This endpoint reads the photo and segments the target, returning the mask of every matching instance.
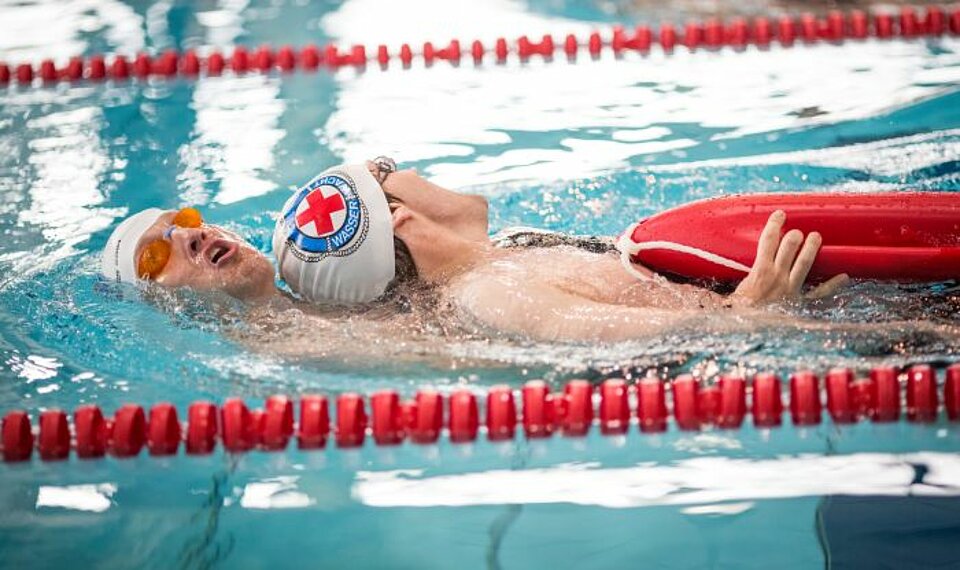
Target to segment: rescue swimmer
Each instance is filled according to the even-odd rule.
[[[787,215],[778,210],[769,217],[757,243],[757,254],[750,271],[729,296],[693,285],[673,283],[638,265],[625,272],[618,251],[601,247],[597,250],[560,244],[554,247],[501,247],[489,236],[488,205],[484,197],[455,192],[430,182],[412,170],[398,170],[392,159],[380,157],[365,164],[337,166],[326,170],[294,192],[280,210],[272,239],[277,270],[264,254],[230,231],[203,222],[200,212],[189,207],[178,211],[149,209],[130,216],[113,231],[101,256],[101,272],[106,278],[120,282],[221,291],[255,306],[287,298],[291,303],[334,308],[376,304],[411,287],[431,290],[431,300],[453,308],[462,318],[496,333],[545,341],[616,342],[655,335],[706,313],[729,311],[754,314],[783,301],[829,296],[849,280],[842,273],[805,292],[805,281],[823,240],[817,232],[782,231]],[[276,274],[290,289],[292,296],[276,287]],[[642,272],[648,279],[638,280],[634,272]]]

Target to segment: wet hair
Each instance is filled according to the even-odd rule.
[[[435,289],[419,278],[419,273],[409,248],[400,238],[394,234],[395,275],[388,285],[384,293],[376,303],[359,306],[356,310],[372,318],[385,318],[397,314],[418,314],[420,319],[428,320],[436,307],[440,299]],[[384,189],[389,209],[392,213],[404,201]]]
[[[417,281],[419,275],[414,261],[409,249],[403,241],[394,234],[395,270],[395,278],[388,284],[387,291],[389,292],[404,284],[408,284]],[[403,203],[403,201],[391,193],[384,190],[390,212],[393,212],[395,208]]]

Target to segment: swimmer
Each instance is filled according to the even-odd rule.
[[[759,316],[765,308],[784,301],[829,296],[846,283],[847,277],[841,274],[805,292],[805,280],[821,244],[819,233],[781,232],[786,218],[782,210],[771,215],[760,237],[754,266],[732,294],[724,296],[692,285],[672,283],[659,277],[641,282],[624,270],[615,251],[593,251],[568,245],[531,248],[498,247],[488,232],[488,203],[481,196],[458,193],[432,183],[411,170],[398,170],[393,160],[381,156],[368,164],[330,168],[293,194],[283,207],[274,232],[273,244],[281,279],[288,284],[301,307],[371,306],[401,296],[447,309],[467,326],[497,334],[547,341],[616,342],[655,335],[707,314],[722,312]],[[232,232],[203,222],[197,210],[165,211],[152,208],[129,217],[114,230],[102,255],[102,272],[108,279],[131,283],[152,282],[160,286],[222,291],[253,305],[295,303],[275,286],[274,269],[267,257]],[[426,295],[405,295],[411,292],[430,292]]]
[[[642,282],[624,270],[615,251],[599,253],[568,246],[518,249],[497,247],[488,236],[487,201],[479,196],[456,193],[427,181],[412,170],[397,170],[392,160],[382,157],[363,167],[333,169],[316,180],[316,191],[307,186],[286,201],[274,234],[274,249],[282,278],[303,298],[320,303],[370,301],[408,284],[423,285],[435,293],[435,302],[446,304],[466,319],[487,330],[536,340],[614,342],[657,334],[704,313],[733,309],[745,312],[767,304],[806,297],[828,297],[848,280],[841,274],[805,293],[803,286],[821,244],[820,235],[792,231],[781,235],[786,215],[780,210],[771,216],[759,239],[757,259],[748,275],[728,297],[698,287],[672,283],[660,278]],[[348,244],[331,255],[325,242],[313,239],[317,228],[306,213],[311,212],[308,198],[318,192],[333,196],[332,187],[354,186],[370,208],[370,235],[355,253]],[[347,264],[359,264],[358,273]],[[374,226],[375,216],[385,223]]]
[[[274,269],[266,256],[237,235],[220,227],[204,223],[200,212],[192,207],[173,212],[151,207],[127,218],[114,229],[101,255],[101,273],[107,279],[118,282],[133,283],[153,282],[164,287],[189,287],[199,291],[219,290],[244,301],[260,302],[277,294],[273,281]]]

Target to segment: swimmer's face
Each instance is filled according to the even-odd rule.
[[[435,223],[456,232],[463,238],[474,240],[485,240],[488,236],[488,204],[486,199],[478,195],[464,194],[445,189],[423,178],[413,170],[401,170],[388,175],[382,185],[383,189],[400,199],[406,207]]]
[[[154,281],[166,287],[189,287],[199,290],[221,290],[234,297],[244,300],[253,300],[269,294],[274,288],[273,267],[266,257],[237,235],[217,226],[204,224],[198,228],[187,228],[175,227],[168,232],[171,251],[169,260]],[[135,255],[137,260],[145,246],[154,240],[164,239],[164,233],[170,229],[175,212],[167,212],[161,216],[139,240]]]

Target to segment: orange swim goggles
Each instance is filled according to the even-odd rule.
[[[173,219],[170,228],[164,231],[163,237],[150,242],[142,249],[137,264],[137,274],[141,279],[154,280],[160,275],[170,259],[172,248],[169,238],[172,231],[175,227],[186,228],[198,228],[202,226],[203,220],[199,211],[191,206],[179,210]]]

